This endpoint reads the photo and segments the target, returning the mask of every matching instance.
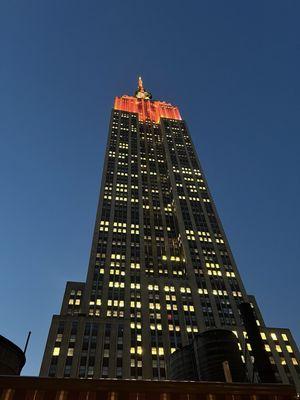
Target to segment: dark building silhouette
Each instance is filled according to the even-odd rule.
[[[271,361],[265,349],[264,341],[263,340],[258,326],[256,322],[255,315],[252,308],[250,303],[240,303],[239,307],[247,334],[248,341],[252,349],[253,359],[253,366],[255,373],[256,371],[261,382],[272,383],[276,382],[275,370],[272,366]]]
[[[230,330],[220,329],[210,329],[195,336],[193,341],[189,345],[177,350],[170,355],[168,377],[175,380],[181,380],[226,382],[228,379],[232,382],[247,382],[246,366],[242,361],[237,338]],[[226,377],[226,371],[230,375]],[[228,364],[225,367],[224,363]]]
[[[0,334],[0,375],[19,375],[22,369],[25,364],[26,360],[24,352],[16,345],[12,342]]]
[[[197,334],[209,328],[222,328],[231,330],[238,338],[242,361],[246,364],[249,376],[253,369],[253,354],[238,307],[241,302],[251,302],[264,347],[278,382],[299,384],[299,352],[289,330],[266,327],[254,298],[247,294],[239,274],[186,124],[177,107],[165,102],[152,100],[139,78],[139,86],[134,96],[116,97],[111,117],[98,207],[86,282],[68,282],[60,314],[53,317],[42,363],[40,375],[53,377],[166,379],[168,375],[167,360],[176,349],[189,345]]]

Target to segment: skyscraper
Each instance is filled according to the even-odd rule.
[[[68,282],[66,288],[60,314],[53,316],[40,373],[43,376],[99,378],[103,377],[164,379],[168,377],[167,358],[175,349],[188,344],[197,333],[209,328],[218,327],[231,329],[238,337],[244,362],[251,364],[251,347],[237,306],[242,302],[250,302],[255,312],[261,336],[279,382],[288,383],[299,382],[299,352],[289,330],[266,327],[254,297],[247,294],[240,277],[188,130],[177,107],[165,102],[153,100],[150,92],[146,91],[140,77],[135,95],[116,97],[112,111],[98,208],[86,282]]]

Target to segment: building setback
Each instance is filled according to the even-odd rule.
[[[67,282],[60,314],[53,316],[40,372],[41,376],[59,377],[157,379],[162,381],[168,377],[168,356],[178,348],[188,345],[197,334],[211,327],[231,329],[239,339],[242,357],[251,373],[252,353],[238,308],[240,302],[250,302],[255,312],[261,336],[278,381],[283,383],[300,385],[299,351],[289,330],[266,327],[254,297],[247,294],[240,277],[188,130],[177,107],[164,102],[151,100],[151,94],[145,90],[141,78],[135,96],[116,97],[111,116],[99,202],[86,282]]]

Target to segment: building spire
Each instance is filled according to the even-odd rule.
[[[143,83],[141,75],[138,79],[138,88],[140,92],[144,92],[144,90]]]
[[[135,93],[135,97],[139,99],[150,100],[152,97],[151,93],[145,90],[143,84],[143,82],[141,76],[138,79],[138,88]]]

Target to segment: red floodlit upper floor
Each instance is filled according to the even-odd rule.
[[[165,102],[159,101],[151,101],[151,93],[145,90],[142,81],[140,77],[139,79],[138,89],[135,93],[135,96],[129,96],[125,95],[120,97],[116,97],[114,104],[114,109],[138,114],[139,121],[142,122],[149,120],[155,123],[159,123],[160,118],[166,118],[178,120],[182,119],[179,111],[177,107]]]

